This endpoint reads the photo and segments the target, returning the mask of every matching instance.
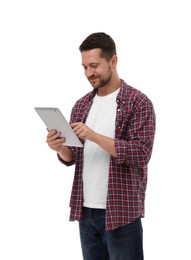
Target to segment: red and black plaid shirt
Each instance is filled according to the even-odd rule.
[[[115,146],[117,157],[115,158],[111,156],[110,162],[108,188],[106,208],[106,215],[105,230],[110,231],[116,228],[130,223],[140,216],[144,217],[144,210],[145,194],[147,182],[147,165],[151,156],[155,132],[155,113],[152,103],[149,98],[138,90],[128,85],[121,79],[121,86],[116,99],[117,105],[115,128]],[[70,221],[79,220],[82,218],[83,200],[83,183],[82,179],[83,171],[83,148],[75,147],[70,147],[73,154],[73,161],[68,163],[59,158],[61,162],[68,166],[75,164],[75,172],[70,203],[71,210],[70,217]],[[77,101],[72,110],[70,122],[85,122],[95,94],[95,89]]]

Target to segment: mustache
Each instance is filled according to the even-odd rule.
[[[87,80],[92,80],[97,79],[100,77],[98,76],[91,76],[87,78],[89,79]]]

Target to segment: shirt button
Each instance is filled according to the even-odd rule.
[[[119,109],[121,108],[117,109],[118,113],[121,109]]]

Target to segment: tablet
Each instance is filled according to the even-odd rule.
[[[66,139],[66,141],[64,143],[65,146],[72,146],[79,147],[83,147],[82,143],[81,142],[72,129],[65,118],[61,112],[59,108],[49,107],[35,107],[35,109],[38,114],[46,126],[48,130],[56,130],[59,132],[61,132],[61,137],[65,137]]]

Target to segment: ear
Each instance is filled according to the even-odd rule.
[[[116,67],[118,60],[117,55],[114,55],[111,59],[111,65],[113,69]]]

